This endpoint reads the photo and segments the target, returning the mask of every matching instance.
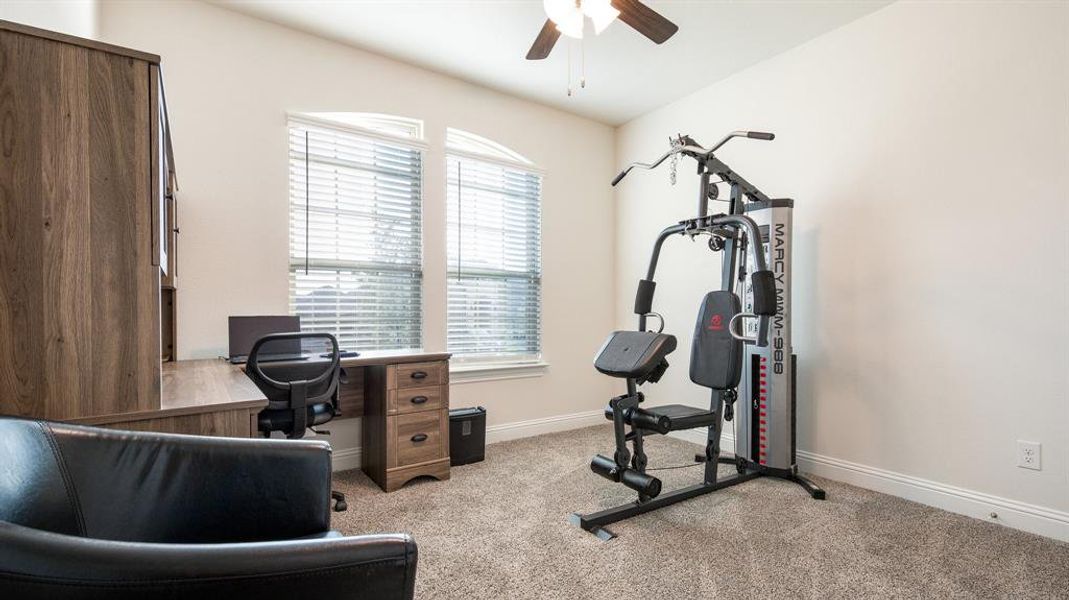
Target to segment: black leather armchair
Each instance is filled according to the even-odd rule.
[[[330,530],[330,449],[326,443],[313,441],[247,440],[119,431],[31,420],[0,417],[0,598],[36,599],[221,598],[287,599],[310,596],[344,599],[412,599],[418,550],[411,537],[403,534],[344,537]]]

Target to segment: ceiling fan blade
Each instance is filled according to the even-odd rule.
[[[620,11],[619,19],[657,44],[662,44],[678,31],[678,26],[673,23],[638,0],[612,0],[611,5]]]
[[[547,19],[528,53],[525,58],[528,60],[538,60],[545,59],[550,53],[561,34],[555,25],[551,20]]]

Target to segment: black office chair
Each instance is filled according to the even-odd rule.
[[[280,431],[291,439],[303,438],[307,429],[319,434],[328,435],[329,431],[313,428],[329,421],[339,414],[337,397],[341,371],[339,349],[336,337],[327,333],[303,332],[269,334],[260,338],[254,344],[247,359],[246,373],[268,399],[268,406],[258,415],[258,430],[268,438],[273,431]],[[332,491],[331,496],[336,501],[335,511],[346,510],[345,497],[340,492]]]

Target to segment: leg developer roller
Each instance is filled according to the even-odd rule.
[[[622,468],[611,458],[599,454],[593,458],[590,465],[593,472],[613,482],[622,483],[629,488],[649,498],[653,498],[659,495],[661,490],[661,481],[655,477],[630,468]]]

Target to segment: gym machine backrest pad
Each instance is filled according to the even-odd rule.
[[[695,384],[717,390],[733,389],[738,386],[741,374],[743,343],[731,335],[729,328],[732,318],[741,311],[741,300],[731,291],[720,290],[709,292],[704,298],[696,322],[692,346],[690,369],[690,378]]]

